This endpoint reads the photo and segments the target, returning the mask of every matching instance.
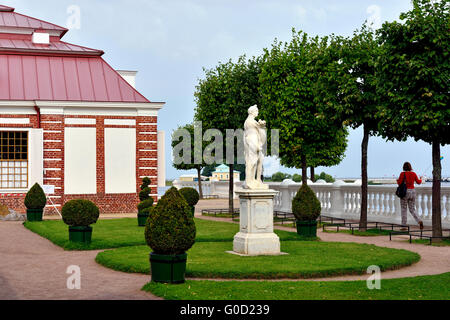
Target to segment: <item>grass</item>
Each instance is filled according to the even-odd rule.
[[[183,284],[175,285],[162,284],[151,282],[144,286],[142,290],[151,292],[157,296],[172,300],[291,300],[450,300],[450,272],[439,275],[381,280],[381,289],[368,290],[366,281],[305,281],[291,282],[283,281],[279,282],[259,281],[187,281]]]
[[[432,246],[436,246],[440,247],[441,246],[450,246],[450,239],[443,239],[439,242],[438,243],[435,239],[434,241],[433,239]],[[429,239],[414,239],[413,238],[412,243],[429,245],[430,243]],[[409,240],[406,241],[409,242]]]
[[[353,231],[353,235],[358,236],[366,236],[364,237],[371,236],[385,236],[390,234],[391,230],[371,229],[367,229],[366,231],[362,231],[356,230]],[[351,230],[341,229],[340,228],[339,233],[343,233],[352,234]],[[325,230],[325,232],[330,233],[337,233],[337,231],[327,229],[329,230]]]
[[[281,251],[290,254],[278,256],[264,256],[246,257],[225,253],[232,250],[232,242],[198,242],[188,252],[186,276],[204,278],[274,279],[291,278],[307,278],[333,276],[348,274],[365,274],[369,265],[378,265],[383,270],[395,269],[415,263],[420,259],[419,255],[410,251],[384,248],[366,244],[325,242],[313,241],[283,241],[281,245]],[[96,261],[102,265],[119,271],[149,274],[149,255],[150,249],[146,246],[137,246],[104,251],[97,254]]]
[[[92,250],[114,248],[141,245],[145,245],[144,232],[144,227],[137,226],[137,218],[122,218],[120,219],[105,219],[99,220],[93,226],[92,242],[88,244],[73,243],[68,240],[68,226],[59,220],[50,220],[38,222],[24,222],[24,226],[28,229],[47,239],[66,250]],[[234,236],[239,230],[239,225],[231,223],[211,221],[199,219],[195,219],[197,230],[196,242],[228,242],[232,241]],[[295,233],[277,230],[274,232],[284,241],[295,241],[301,238]]]

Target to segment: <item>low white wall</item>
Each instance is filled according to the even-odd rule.
[[[313,189],[321,203],[323,215],[341,218],[359,220],[360,214],[361,184],[360,179],[354,183],[347,183],[339,180],[334,183],[326,183],[322,180],[315,183],[308,181],[308,185]],[[368,220],[381,222],[401,224],[401,215],[400,200],[395,194],[396,186],[392,185],[368,185]],[[269,182],[270,188],[280,192],[274,197],[274,209],[280,211],[291,212],[292,200],[302,183],[296,183],[291,180],[286,180],[281,183]],[[423,221],[426,226],[431,226],[432,204],[432,186],[416,186],[416,212]],[[206,181],[202,183],[204,195],[217,195],[221,198],[228,198],[228,187],[229,183],[226,181]],[[441,198],[442,224],[444,228],[450,228],[450,186],[441,185]],[[173,185],[178,188],[185,187],[192,187],[198,189],[198,182],[187,182],[174,180]],[[415,224],[415,221],[408,212],[408,223]],[[236,182],[234,186],[235,190],[242,187],[242,182]]]

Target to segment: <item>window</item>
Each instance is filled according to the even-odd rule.
[[[16,131],[0,131],[0,189],[11,188],[28,188],[28,132]]]

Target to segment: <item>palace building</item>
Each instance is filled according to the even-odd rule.
[[[163,106],[164,102],[151,102],[134,88],[135,72],[114,70],[102,57],[103,51],[68,43],[61,40],[69,29],[15,12],[14,8],[0,5],[0,203],[21,213],[25,212],[23,201],[27,190],[36,182],[43,186],[52,202],[60,209],[65,202],[72,199],[90,199],[98,205],[101,213],[136,212],[136,205],[139,200],[137,195],[142,178],[148,176],[151,180],[152,197],[157,201],[158,165],[158,135],[157,126],[158,112]],[[46,212],[52,211],[52,207],[48,206]]]

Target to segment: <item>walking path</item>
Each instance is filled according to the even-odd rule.
[[[0,299],[63,299],[67,300],[78,299],[94,300],[99,299],[160,299],[139,289],[150,280],[148,275],[133,274],[118,272],[98,265],[94,260],[99,250],[91,251],[65,251],[44,238],[26,229],[21,222],[0,222]],[[380,246],[413,251],[421,255],[421,261],[411,266],[382,273],[382,279],[430,275],[450,272],[450,247],[439,247],[416,244],[410,244],[401,237],[395,237],[391,242],[387,236],[367,237],[360,237],[342,233],[324,233],[318,229],[318,236],[324,241],[332,241],[366,243]],[[201,217],[201,208],[214,208],[227,207],[227,201],[221,200],[202,200],[196,208],[196,216],[203,219],[232,222],[225,218]],[[78,265],[81,270],[81,290],[67,290],[67,280],[70,275],[65,272],[70,265]],[[313,281],[344,280],[366,280],[368,275],[357,275],[327,278],[313,279]],[[279,229],[293,231],[293,228],[275,226]],[[135,214],[113,216],[118,218],[125,216],[135,217]],[[302,279],[296,280],[284,279],[288,281],[305,281]],[[111,218],[109,215],[101,218]]]
[[[139,289],[150,280],[148,275],[130,274],[114,271],[97,264],[94,259],[99,251],[65,251],[44,238],[26,229],[21,222],[0,222],[0,299],[62,299],[67,300],[84,299],[88,300],[105,299],[160,299]],[[67,289],[67,280],[70,275],[66,273],[67,267],[71,265],[76,265],[80,267],[81,273],[81,289]]]

